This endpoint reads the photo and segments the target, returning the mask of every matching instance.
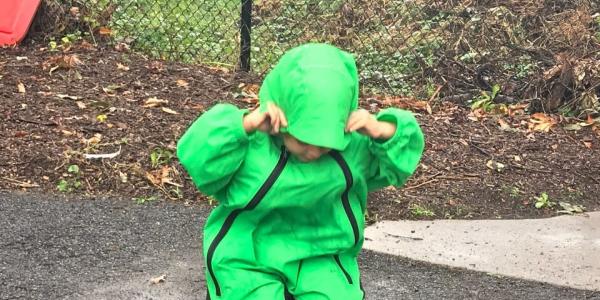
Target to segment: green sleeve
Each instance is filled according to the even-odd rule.
[[[178,158],[200,191],[208,195],[213,195],[218,192],[228,184],[233,175],[241,165],[247,153],[249,137],[243,128],[243,116],[245,112],[232,105],[226,104],[218,104],[202,115],[196,120],[180,139],[177,146],[177,154]]]
[[[420,160],[424,147],[424,136],[413,114],[407,111],[391,108],[380,112],[377,116],[377,120],[393,123],[397,126],[396,132],[393,137],[385,141],[371,140],[369,145],[370,151],[375,158],[369,169],[367,181],[369,191],[380,189],[384,187],[392,185],[398,187],[404,184],[408,178],[414,173]]]

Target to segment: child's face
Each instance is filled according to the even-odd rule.
[[[312,145],[304,143],[298,140],[292,136],[288,134],[283,134],[283,138],[286,148],[302,162],[308,162],[316,160],[322,156],[330,151],[330,149]]]

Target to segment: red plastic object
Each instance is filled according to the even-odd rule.
[[[0,0],[0,46],[18,44],[25,36],[40,4],[41,0]]]

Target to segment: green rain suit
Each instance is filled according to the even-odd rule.
[[[396,109],[385,109],[376,116],[378,120],[397,124],[397,132],[388,140],[375,140],[357,133],[345,133],[344,129],[349,116],[358,106],[358,76],[353,56],[332,46],[323,44],[306,44],[288,51],[266,78],[259,93],[261,108],[271,101],[282,109],[289,123],[285,131],[302,142],[333,149],[329,153],[312,162],[303,163],[286,150],[281,137],[258,132],[247,134],[241,124],[246,111],[227,104],[218,104],[197,119],[179,141],[176,154],[199,190],[216,198],[219,204],[206,220],[203,243],[209,299],[257,299],[261,300],[282,299],[338,299],[351,300],[364,298],[357,260],[363,242],[364,220],[368,192],[390,185],[399,186],[415,171],[424,147],[424,137],[412,113]]]

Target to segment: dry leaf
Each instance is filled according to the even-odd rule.
[[[162,109],[162,111],[167,113],[175,115],[179,114],[179,113],[169,108],[164,107],[160,108]]]
[[[150,281],[152,284],[156,284],[163,283],[166,281],[166,274],[164,274],[160,276],[155,278],[150,279]]]
[[[78,100],[82,98],[81,97],[68,95],[66,94],[56,94],[56,96],[62,99]]]
[[[70,14],[74,17],[79,17],[80,13],[80,11],[79,7],[71,7],[69,11],[70,11]]]
[[[117,63],[117,68],[118,70],[129,71],[130,69],[129,67],[124,65],[120,63]]]
[[[507,130],[511,129],[511,127],[504,119],[500,118],[497,120],[499,124],[501,129],[503,130]]]
[[[50,73],[60,68],[67,69],[71,69],[84,63],[79,59],[77,55],[73,54],[74,55],[70,55],[56,56],[51,58],[42,63],[42,66],[44,70],[50,69]]]
[[[528,125],[529,130],[532,131],[537,131],[548,132],[552,127],[558,123],[553,117],[543,113],[536,113],[532,115]]]
[[[157,186],[161,186],[165,183],[172,183],[172,178],[170,177],[171,169],[169,166],[164,166],[159,170],[157,170],[146,172],[146,177],[153,185]]]
[[[23,94],[27,92],[26,91],[25,87],[23,83],[19,83],[17,84],[18,92]]]
[[[589,149],[592,149],[592,142],[584,141],[583,143],[585,146],[586,147]]]
[[[155,97],[151,97],[145,101],[145,103],[143,107],[148,108],[154,107],[158,107],[164,104],[168,104],[168,100],[159,99]]]
[[[490,169],[495,170],[498,172],[502,172],[505,168],[506,166],[503,164],[502,163],[491,160],[489,160],[486,164],[486,166]]]
[[[66,130],[61,130],[61,131],[64,136],[71,136],[75,135],[75,132]]]
[[[189,85],[190,84],[186,81],[182,79],[180,79],[176,81],[177,85],[180,87],[182,87],[187,88]]]
[[[17,131],[14,136],[18,138],[24,137],[28,135],[28,132],[24,131]]]
[[[86,105],[82,102],[81,101],[77,101],[76,103],[79,109],[86,109]]]
[[[102,135],[100,134],[95,134],[94,136],[89,139],[84,139],[84,143],[90,145],[98,144],[101,140],[102,139]]]
[[[106,27],[100,27],[99,32],[100,35],[110,35],[112,34],[112,30]]]

